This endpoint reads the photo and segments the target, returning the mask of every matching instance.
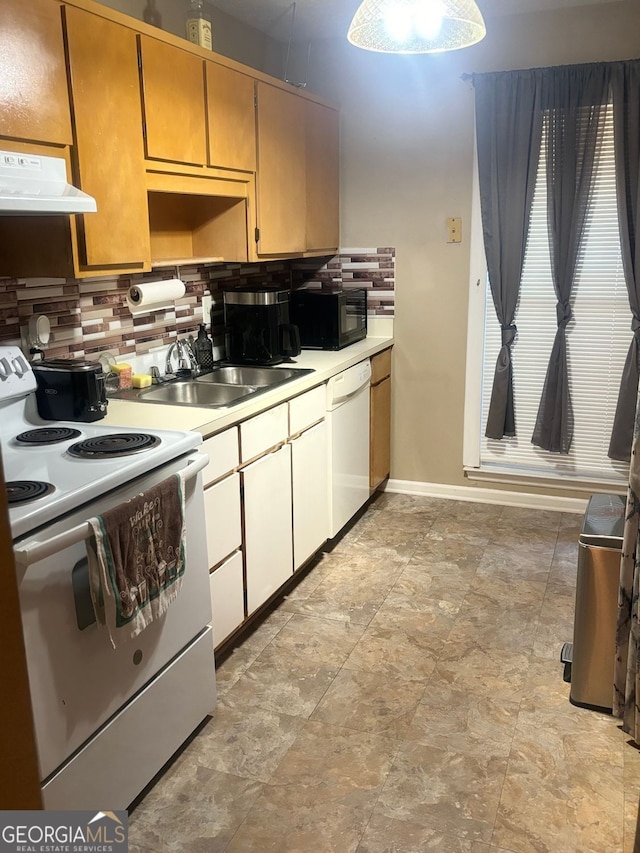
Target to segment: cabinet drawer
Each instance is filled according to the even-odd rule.
[[[234,474],[216,484],[204,490],[208,564],[210,568],[218,564],[233,551],[240,546],[242,537],[241,526],[240,493],[240,481],[239,474]]]
[[[241,461],[246,462],[265,452],[286,440],[288,433],[288,403],[283,403],[240,424]]]
[[[326,386],[322,385],[307,392],[289,401],[289,435],[293,436],[323,419],[325,415],[325,404]]]
[[[234,470],[239,465],[239,452],[237,428],[233,427],[207,439],[203,443],[202,448],[209,456],[209,463],[203,471],[203,481],[204,487]]]
[[[243,562],[241,553],[237,552],[210,574],[210,589],[212,612],[212,624],[214,636],[214,646],[218,647],[244,620]]]
[[[392,348],[391,347],[371,357],[371,384],[373,385],[380,381],[386,377],[391,375],[391,352]]]

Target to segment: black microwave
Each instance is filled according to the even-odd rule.
[[[290,300],[291,320],[299,329],[301,348],[313,349],[338,350],[366,337],[367,331],[367,288],[349,288],[333,291],[301,288],[292,291]]]

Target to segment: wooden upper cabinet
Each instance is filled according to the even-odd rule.
[[[72,142],[60,5],[52,0],[0,0],[0,135],[14,138],[67,146]]]
[[[145,178],[136,34],[133,30],[72,6],[66,6],[65,18],[70,79],[74,112],[75,149],[76,165],[81,188],[96,198],[98,212],[79,217],[79,268],[150,268],[149,222]]]
[[[204,68],[204,60],[189,52],[141,34],[140,38],[144,116],[146,131],[146,158],[191,165],[206,165],[207,158]]]
[[[213,167],[254,172],[256,168],[256,143],[254,93],[254,81],[251,77],[216,63],[206,61],[207,117],[209,145],[208,164]]]
[[[257,177],[259,238],[257,248],[258,255],[282,255],[303,253],[306,247],[306,166],[305,143],[305,101],[301,96],[260,81],[256,84],[258,159]]]
[[[306,114],[306,190],[307,194],[306,217],[306,248],[308,252],[325,250],[336,251],[339,244],[339,114],[337,110],[309,100],[305,102]]]

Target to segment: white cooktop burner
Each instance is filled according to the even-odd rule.
[[[9,507],[9,514],[13,539],[18,538],[129,481],[194,449],[203,441],[198,433],[158,429],[144,433],[132,428],[107,426],[99,423],[45,421],[38,415],[35,397],[35,379],[29,365],[17,347],[0,347],[0,441],[5,481],[42,481],[53,485],[53,491],[40,497]],[[150,446],[127,456],[111,454],[107,457],[77,458],[68,449],[86,439],[92,441],[107,436],[119,436],[110,444],[138,443],[133,437],[147,434],[159,442],[149,441]],[[18,435],[39,428],[71,430],[71,437],[59,442],[44,444],[32,444],[17,440]]]

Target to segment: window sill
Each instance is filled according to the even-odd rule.
[[[622,478],[603,478],[546,473],[523,468],[516,472],[512,469],[486,466],[482,468],[475,468],[464,466],[465,477],[472,481],[497,483],[568,491],[566,490],[584,491],[592,493],[614,493],[625,494],[629,483]]]

